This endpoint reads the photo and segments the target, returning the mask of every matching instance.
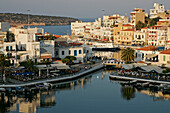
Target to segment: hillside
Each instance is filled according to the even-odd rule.
[[[36,15],[30,15],[29,19],[30,25],[31,26],[36,26],[51,25],[70,25],[70,23],[75,21],[79,19],[76,19],[68,17],[62,17],[52,16]],[[11,23],[9,24],[13,26],[20,25],[28,25],[28,16],[27,14],[23,14],[7,13],[0,13],[0,22],[8,22]]]

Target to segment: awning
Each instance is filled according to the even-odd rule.
[[[162,73],[163,69],[157,66],[142,66],[144,67],[139,67],[146,72],[150,72],[154,71],[158,73]]]
[[[11,75],[34,75],[35,73],[30,72],[27,72],[23,73],[14,73]]]
[[[67,66],[59,66],[56,68],[61,70],[64,69],[70,69],[70,67],[66,65]]]
[[[157,57],[159,55],[155,54],[149,54],[144,57],[150,58]]]

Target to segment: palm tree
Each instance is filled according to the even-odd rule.
[[[121,59],[127,63],[132,63],[130,62],[134,61],[135,55],[134,54],[135,50],[132,49],[128,47],[129,48],[124,49],[122,52]]]
[[[26,67],[25,68],[29,69],[27,70],[34,73],[36,73],[38,70],[36,66],[35,68],[35,63],[30,59],[28,60],[26,61],[28,62],[24,62],[20,64]]]

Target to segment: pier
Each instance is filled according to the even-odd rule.
[[[56,78],[43,80],[39,80],[34,82],[35,81],[31,82],[23,83],[19,84],[7,85],[6,84],[0,85],[0,88],[8,88],[23,87],[27,87],[32,86],[37,84],[46,83],[62,82],[63,82],[71,80],[74,80],[81,77],[93,72],[94,72],[103,68],[104,68],[104,65],[100,63],[101,64],[96,64],[95,66],[89,69],[79,73],[76,73],[70,76],[66,77]]]
[[[113,72],[109,77],[110,79],[123,80],[127,80],[125,81],[129,80],[132,81],[130,80],[135,80],[145,82],[155,83],[162,84],[170,84],[170,81],[166,81],[156,80],[148,79],[140,78],[130,77],[118,75],[114,75]]]

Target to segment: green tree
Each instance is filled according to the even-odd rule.
[[[135,55],[134,54],[135,50],[128,47],[129,48],[124,49],[122,52],[121,59],[127,63],[132,63],[130,62],[134,61]]]
[[[66,58],[65,58],[61,60],[63,61],[61,62],[68,64],[70,63],[70,59]]]
[[[73,60],[77,60],[78,59],[74,56],[66,56],[63,60],[62,58],[62,62],[68,64],[72,62]]]
[[[163,73],[170,73],[170,68],[165,68],[167,69],[163,70]]]
[[[21,65],[28,69],[28,71],[35,73],[39,72],[38,71],[38,69],[39,68],[35,67],[35,63],[30,59],[25,62],[20,63],[20,65]]]
[[[7,32],[6,37],[8,42],[12,42],[15,41],[15,35],[12,33],[8,31]]]
[[[142,30],[140,29],[147,26],[147,24],[143,23],[140,21],[138,21],[137,25],[136,23],[136,29],[138,30]]]
[[[130,99],[135,98],[135,89],[133,87],[129,86],[123,86],[121,89],[121,93],[123,98],[129,101]]]
[[[159,17],[156,18],[154,18],[150,20],[149,26],[153,26],[156,25],[159,20],[159,19],[163,19]]]
[[[1,79],[4,84],[3,77],[3,76],[5,72],[5,68],[9,66],[10,65],[9,60],[8,61],[4,54],[0,54],[0,65]]]

